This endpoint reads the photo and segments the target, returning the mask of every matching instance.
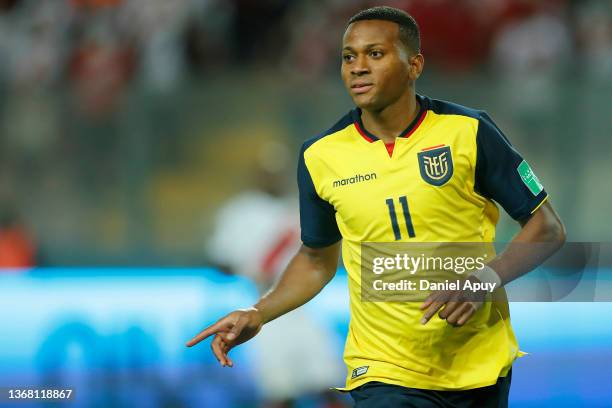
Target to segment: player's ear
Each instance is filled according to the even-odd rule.
[[[424,64],[424,58],[422,54],[419,53],[414,55],[409,58],[409,75],[411,80],[413,81],[417,80],[420,76],[423,70]]]

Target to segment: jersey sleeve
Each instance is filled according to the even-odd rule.
[[[312,178],[304,159],[304,155],[306,148],[306,144],[301,148],[298,164],[298,171],[297,178],[299,191],[301,237],[302,242],[307,246],[313,248],[321,248],[337,242],[342,238],[338,228],[335,216],[335,209],[330,203],[322,199],[316,192]]]
[[[499,203],[512,218],[519,221],[529,217],[541,204],[547,198],[547,194],[542,185],[530,167],[488,115],[483,112],[479,119],[477,135],[477,151],[475,183],[475,190],[480,194]]]

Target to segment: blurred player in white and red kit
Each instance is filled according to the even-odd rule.
[[[270,142],[262,146],[252,173],[253,185],[251,189],[243,192],[227,201],[218,212],[213,233],[206,242],[205,250],[209,261],[224,272],[244,276],[255,281],[260,292],[265,293],[283,271],[301,244],[299,224],[298,204],[287,191],[287,175],[294,175],[288,168],[292,161],[285,146],[279,143]],[[326,393],[330,384],[337,383],[344,375],[344,368],[334,349],[333,334],[313,319],[303,310],[296,310],[265,326],[254,342],[254,374],[268,406],[289,407],[295,398],[308,394],[326,394],[330,407],[337,406],[333,395]]]

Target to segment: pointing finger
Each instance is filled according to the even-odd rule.
[[[187,347],[191,347],[197,344],[211,335],[223,330],[227,327],[229,323],[226,319],[222,319],[202,331],[197,335],[185,344]]]

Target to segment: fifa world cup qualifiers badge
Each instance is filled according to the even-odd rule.
[[[543,186],[527,162],[524,159],[517,168],[517,170],[523,182],[534,196],[536,196],[543,190]]]

